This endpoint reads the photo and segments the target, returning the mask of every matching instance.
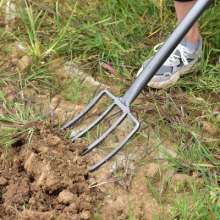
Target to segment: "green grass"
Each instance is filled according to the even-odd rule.
[[[4,87],[11,85],[15,86],[18,94],[23,88],[31,88],[39,94],[44,91],[49,91],[53,93],[60,93],[67,100],[77,104],[87,102],[95,91],[91,91],[90,86],[85,85],[80,78],[69,79],[59,83],[49,71],[48,65],[59,56],[76,63],[81,64],[85,72],[96,77],[116,90],[124,90],[131,83],[138,69],[143,62],[153,54],[152,47],[165,40],[173,29],[175,25],[175,17],[173,1],[160,1],[148,0],[144,1],[124,0],[114,0],[74,1],[68,0],[62,3],[58,1],[52,2],[24,1],[19,5],[18,16],[18,22],[11,32],[6,32],[4,28],[0,28],[0,47],[2,52],[9,59],[4,62],[10,62],[11,45],[18,40],[28,47],[27,55],[32,57],[33,63],[23,74],[9,66],[0,69],[0,105],[4,107],[5,113],[0,115],[0,124],[2,125],[0,133],[0,146],[9,147],[16,141],[15,137],[25,134],[31,137],[34,128],[27,129],[23,126],[31,121],[41,120],[44,116],[37,112],[34,106],[27,105],[21,97],[13,101],[8,100],[4,91]],[[215,0],[214,7],[210,8],[203,16],[200,21],[204,45],[203,55],[200,63],[193,73],[183,78],[172,88],[166,91],[149,91],[145,94],[147,102],[151,103],[155,108],[145,113],[145,102],[134,107],[140,108],[140,119],[154,130],[156,138],[154,146],[158,146],[165,138],[176,144],[177,158],[166,157],[169,165],[177,171],[191,175],[194,173],[198,174],[205,184],[201,186],[195,184],[181,193],[170,192],[173,200],[169,199],[171,209],[170,214],[170,219],[219,219],[219,183],[220,165],[218,160],[219,156],[219,137],[214,137],[209,134],[205,138],[201,123],[204,120],[218,127],[218,123],[214,112],[219,112],[220,76],[219,51],[220,45],[220,2]],[[146,186],[162,207],[167,198],[159,194],[153,183],[149,182]],[[101,62],[112,64],[116,71],[116,75],[111,74],[102,68]],[[148,136],[137,139],[148,147]],[[130,210],[128,219],[135,219],[135,214]],[[4,1],[0,1],[0,6],[4,5]]]
[[[108,80],[108,75],[100,66],[101,62],[111,63],[116,70],[119,78],[131,80],[133,76],[140,66],[152,53],[152,47],[159,42],[164,41],[175,26],[174,11],[173,12],[172,2],[162,3],[162,8],[156,2],[151,0],[136,2],[132,0],[127,1],[123,0],[118,1],[112,0],[107,1],[97,0],[92,3],[88,3],[85,11],[85,5],[75,1],[68,1],[63,6],[57,2],[48,6],[43,9],[42,5],[28,5],[20,11],[20,15],[27,34],[27,38],[22,38],[29,40],[30,53],[35,57],[45,59],[55,55],[70,56],[76,61],[85,62],[94,68],[91,74],[95,74],[102,80],[106,74]],[[201,92],[206,90],[214,92],[218,92],[218,87],[219,79],[218,75],[219,67],[216,63],[218,59],[220,41],[219,34],[220,26],[217,18],[220,16],[219,4],[216,0],[215,6],[205,13],[201,21],[201,29],[204,40],[205,47],[203,59],[197,73],[192,76],[187,77],[177,85],[190,92],[195,91]],[[17,34],[19,38],[24,35],[19,32]],[[69,16],[65,16],[67,10],[69,10]]]
[[[191,192],[187,193],[183,195],[177,196],[176,201],[175,199],[174,205],[171,211],[172,219],[187,220],[205,220],[214,219],[216,220],[220,218],[220,204],[219,187],[211,186],[209,186],[204,189],[200,190],[200,191],[193,186],[192,187]]]
[[[71,101],[74,103],[86,103],[94,96],[95,92],[94,88],[91,87],[86,84],[85,79],[82,79],[78,76],[73,79],[66,80],[63,86],[63,89],[61,93],[66,100]],[[85,97],[84,94],[87,94]]]
[[[69,27],[69,21],[66,21],[65,25],[61,26],[60,22],[59,5],[58,0],[56,3],[56,9],[54,12],[53,27],[57,27],[55,28],[54,33],[50,33],[52,31],[49,29],[41,36],[41,32],[43,28],[45,20],[48,12],[43,10],[33,10],[33,7],[24,0],[25,6],[20,8],[20,12],[19,14],[23,24],[25,30],[27,35],[26,37],[28,42],[29,48],[29,52],[34,59],[44,59],[51,55],[55,54],[64,47],[67,47],[67,43],[63,42],[63,38],[64,39]],[[53,35],[53,38],[47,36],[51,34]],[[46,34],[47,38],[43,37]]]
[[[0,123],[1,127],[0,134],[1,139],[0,140],[0,147],[8,148],[12,146],[16,141],[18,141],[21,136],[25,136],[28,143],[30,141],[34,131],[34,126],[26,127],[27,123],[38,121],[43,119],[43,117],[40,113],[36,113],[33,108],[33,107],[29,105],[22,102],[20,102],[8,101],[4,93],[0,91],[0,103],[3,109],[4,113],[2,115],[0,112]]]

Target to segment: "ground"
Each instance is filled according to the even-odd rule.
[[[220,30],[218,19],[220,13],[219,2],[214,3],[214,7],[208,10],[201,19],[201,30],[204,41],[204,52],[200,63],[192,73],[182,79],[173,87],[167,90],[152,90],[147,87],[132,105],[132,112],[141,122],[141,129],[118,155],[93,174],[88,173],[88,167],[102,158],[126,135],[132,125],[126,120],[98,149],[83,157],[78,154],[86,145],[96,138],[117,118],[119,113],[117,109],[99,126],[82,139],[72,143],[68,137],[73,129],[62,131],[62,124],[81,111],[89,100],[103,88],[108,88],[113,94],[122,95],[132,82],[137,70],[147,57],[151,56],[153,46],[164,40],[175,24],[172,1],[139,1],[110,1],[95,0],[55,2],[51,1],[10,1],[2,0],[0,4],[1,9],[0,24],[0,139],[0,219],[92,219],[96,220],[107,219],[149,220],[154,219],[219,219],[220,207],[219,187],[220,129],[220,66],[219,62]],[[105,99],[87,118],[76,126],[74,133],[96,118],[108,103]]]
[[[0,216],[4,219],[81,219],[90,219],[95,202],[99,199],[95,188],[89,190],[89,175],[86,169],[87,161],[77,155],[80,148],[81,147],[70,143],[68,140],[64,140],[51,128],[42,122],[38,122],[28,125],[35,128],[36,132],[32,138],[31,143],[28,143],[24,136],[18,137],[11,150],[6,152],[1,150],[1,160],[0,169],[1,177],[0,181],[1,191]]]

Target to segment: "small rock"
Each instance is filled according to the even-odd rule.
[[[15,48],[18,56],[22,57],[23,56],[27,53],[27,49],[24,45],[23,43],[19,42],[15,42]]]
[[[15,42],[15,43],[12,48],[11,55],[11,61],[13,64],[17,64],[17,63],[19,60],[21,58],[27,54],[27,48],[20,42]]]
[[[82,220],[83,219],[86,220],[91,218],[91,215],[89,211],[83,211],[80,216]]]
[[[7,180],[3,177],[0,177],[0,186],[5,186],[7,184]]]
[[[74,196],[71,192],[67,190],[63,190],[63,191],[59,193],[58,198],[59,203],[68,204],[69,204],[73,201],[75,197]]]
[[[53,192],[59,189],[63,185],[60,179],[50,171],[48,171],[46,170],[44,174],[46,174],[47,175],[45,179],[45,183],[43,183],[42,188],[46,189],[50,192],[52,193]],[[50,166],[48,165],[47,165],[48,167]]]
[[[24,71],[32,64],[32,58],[29,56],[26,55],[24,56],[18,61],[17,66],[19,70],[23,72]]]
[[[49,150],[48,146],[41,145],[40,147],[39,145],[37,150],[40,152],[45,153],[49,151]]]
[[[158,173],[159,175],[160,170],[160,166],[158,164],[154,163],[150,163],[148,166],[148,168],[146,172],[146,176],[152,178],[154,178]]]
[[[212,123],[205,121],[202,122],[203,128],[203,130],[209,134],[214,136],[215,135],[218,133],[218,130]]]
[[[97,87],[101,85],[101,83],[95,80],[93,77],[89,76],[85,76],[85,79],[84,83],[85,83],[92,86]]]

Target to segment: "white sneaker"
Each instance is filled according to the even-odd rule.
[[[181,76],[188,73],[192,71],[192,67],[193,67],[195,63],[197,63],[202,53],[202,43],[200,43],[200,45],[196,52],[193,52],[183,45],[179,44],[163,65],[157,72],[148,84],[148,86],[153,88],[160,89],[164,89],[169,87],[175,84],[180,77]],[[137,76],[141,73],[148,63],[152,58],[148,59],[148,61],[147,59],[139,70],[137,74]],[[164,43],[160,43],[154,47],[154,51],[157,52],[158,50]]]

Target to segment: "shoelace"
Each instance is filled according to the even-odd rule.
[[[180,44],[179,44],[173,52],[169,57],[164,64],[164,65],[169,66],[175,66],[179,65],[180,61],[179,62],[180,58],[185,66],[186,65],[189,63],[187,59],[187,57],[190,53],[190,52],[187,48]],[[162,43],[158,44],[154,47],[154,51],[157,52],[161,47],[164,43],[163,41]],[[180,55],[175,54],[178,50],[180,54]]]

